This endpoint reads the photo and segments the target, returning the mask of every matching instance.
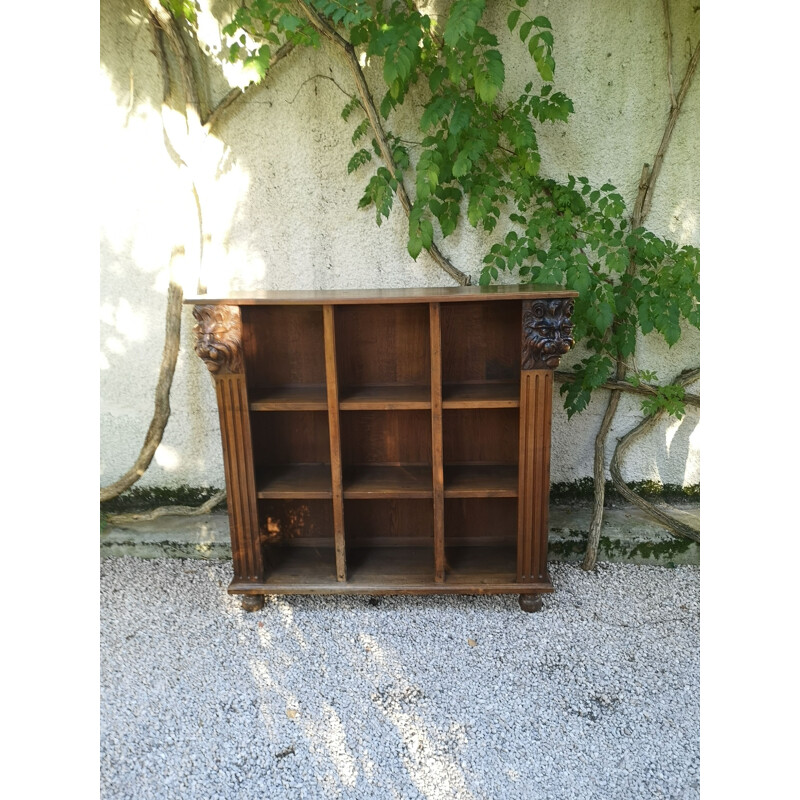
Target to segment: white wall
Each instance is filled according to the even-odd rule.
[[[210,290],[306,288],[322,289],[452,285],[424,251],[415,263],[406,252],[407,221],[399,204],[379,229],[373,211],[356,208],[370,169],[347,176],[354,122],[344,122],[339,114],[347,99],[328,77],[352,93],[351,75],[335,50],[324,43],[320,51],[296,51],[236,104],[199,149],[187,149],[182,137],[182,117],[172,109],[161,115],[161,81],[150,31],[138,0],[101,0],[100,167],[101,185],[101,484],[110,483],[133,465],[150,422],[163,341],[165,303],[170,264],[189,292],[195,289],[199,259],[198,211],[190,186],[194,178],[202,207],[203,272]],[[530,10],[549,16],[555,33],[556,87],[574,100],[575,113],[568,124],[538,128],[544,173],[562,179],[569,173],[616,185],[632,208],[643,162],[652,160],[660,141],[669,106],[662,0],[573,0],[569,3],[530,0]],[[223,486],[224,478],[212,380],[193,351],[191,312],[184,308],[181,350],[171,397],[172,413],[162,445],[139,486]],[[647,224],[656,234],[699,246],[699,69],[667,152]],[[665,422],[630,452],[624,472],[626,479],[689,485],[699,483],[699,415],[691,409],[681,422]],[[587,410],[568,422],[559,395],[554,396],[552,481],[569,481],[592,475],[593,445],[608,395],[599,391]],[[699,362],[699,332],[689,328],[675,348],[650,335],[639,344],[637,364],[667,380]],[[486,20],[503,44],[509,93],[519,89],[535,75],[526,49],[506,28],[507,4],[492,4]],[[699,13],[692,2],[672,0],[675,91],[699,36]],[[463,229],[439,244],[454,263],[477,280],[488,239],[463,221]],[[637,397],[623,395],[608,447],[641,419]],[[215,103],[230,86],[218,68],[207,71]],[[189,167],[179,167],[165,144],[164,126]],[[200,36],[213,47],[220,27],[205,19]],[[573,351],[561,363],[567,370],[579,355]],[[223,20],[225,3],[211,4]]]

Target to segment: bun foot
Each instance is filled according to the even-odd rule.
[[[519,605],[523,612],[531,613],[541,611],[543,607],[543,603],[541,595],[537,594],[521,594],[519,597]]]
[[[241,605],[244,611],[251,612],[257,611],[263,608],[264,602],[264,595],[244,595],[241,600]]]

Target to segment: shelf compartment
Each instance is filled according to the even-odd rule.
[[[509,545],[516,548],[518,533],[518,498],[496,497],[477,500],[473,498],[449,498],[444,501],[445,539],[446,552],[452,547],[469,546]]]
[[[501,301],[489,303],[441,303],[442,379],[444,384],[461,384],[495,382],[518,382],[521,356],[521,304],[517,301]]]
[[[274,387],[258,388],[250,391],[249,404],[251,411],[327,411],[327,394],[325,385],[296,385]]]
[[[499,584],[514,584],[516,580],[516,542],[502,545],[480,546],[447,546],[447,558],[448,568],[446,582],[450,585],[467,585],[479,583],[486,585]]]
[[[250,418],[253,441],[253,456],[257,472],[261,468],[283,467],[292,464],[309,465],[330,463],[330,448],[328,415],[325,411],[287,410],[276,410],[269,413],[250,411]]]
[[[433,536],[433,510],[431,501],[429,496],[425,498],[377,498],[366,501],[362,499],[347,499],[344,504],[344,513],[347,529],[347,549],[362,547],[381,547],[428,546],[432,553]]]
[[[433,553],[430,547],[387,547],[353,548],[348,551],[348,580],[343,582],[336,580],[332,548],[285,547],[281,552],[264,581],[256,584],[231,583],[228,590],[233,593],[266,594],[342,594],[381,595],[406,594],[524,594],[553,592],[551,580],[517,584],[514,562],[515,553],[512,548],[464,547],[455,549],[451,556],[452,568],[445,582],[435,582],[433,575]]]
[[[446,464],[444,468],[444,498],[516,498],[518,494],[518,470],[517,465],[500,464]]]
[[[425,410],[406,410],[386,411],[365,410],[361,411],[343,411],[340,416],[342,466],[371,464],[380,465],[422,465],[431,463],[431,413]]]
[[[291,465],[263,467],[256,472],[256,492],[258,497],[264,499],[332,499],[332,490],[330,466],[325,464],[289,464]]]
[[[447,409],[471,409],[518,408],[520,399],[520,387],[519,382],[501,382],[497,383],[447,384],[442,387],[442,408]]]
[[[259,535],[261,543],[267,547],[269,555],[265,562],[271,561],[275,550],[284,546],[301,547],[319,546],[334,547],[332,505],[329,499],[303,499],[260,499],[258,503],[259,525]]]
[[[336,360],[340,387],[405,386],[425,387],[430,398],[430,351],[429,314],[427,304],[390,304],[381,306],[347,305],[335,306]]]
[[[472,408],[470,409],[446,409],[443,413],[443,448],[444,464],[517,464],[519,457],[519,410],[514,408]]]
[[[362,410],[423,410],[431,408],[431,395],[429,386],[419,385],[384,385],[380,386],[347,387],[340,390],[339,408],[343,411]]]
[[[245,306],[241,307],[242,319],[242,345],[249,393],[255,395],[264,387],[316,385],[323,386],[326,382],[322,306],[275,306],[265,307]]]
[[[377,499],[404,498],[408,499],[432,497],[432,474],[430,465],[398,465],[369,464],[365,465],[353,465],[343,469],[343,495],[345,499]]]

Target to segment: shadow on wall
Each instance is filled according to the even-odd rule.
[[[140,3],[129,0],[101,0],[101,66],[105,83],[103,172],[107,187],[102,211],[101,358],[105,401],[149,415],[163,340],[163,312],[170,271],[193,293],[200,268],[210,291],[253,288],[338,288],[450,284],[450,279],[424,255],[413,263],[405,249],[407,222],[399,208],[378,229],[372,211],[357,208],[368,172],[347,175],[353,120],[345,122],[340,113],[352,88],[351,75],[329,47],[291,55],[221,118],[217,131],[198,142],[188,141],[178,91],[162,113],[163,86],[150,28]],[[642,444],[648,453],[637,459],[635,449],[626,463],[642,463],[642,476],[678,483],[676,472],[687,476],[693,471],[691,413],[674,431],[648,435]],[[565,11],[551,10],[562,48],[558,82],[585,105],[575,110],[591,117],[595,109],[586,91],[587,76],[570,61],[569,52],[585,38]],[[591,462],[591,430],[602,411],[595,403],[573,423],[570,435],[576,460],[569,470],[583,472]],[[446,240],[459,266],[477,274],[486,237],[470,234]],[[574,123],[541,135],[543,150],[548,141],[569,155],[585,151],[585,129]],[[620,127],[609,124],[590,134],[595,163],[610,169],[607,151]],[[234,73],[206,58],[207,78],[214,100],[225,95]],[[201,34],[214,48],[220,37],[219,25],[203,26]],[[222,20],[231,4],[214,2],[210,11]],[[638,171],[627,152],[624,167],[637,180]],[[190,324],[184,315],[183,363]],[[675,218],[686,213],[682,205],[669,204]],[[654,15],[650,27],[656,26],[658,8],[636,14]],[[174,64],[170,72],[176,89],[178,71]],[[592,59],[606,59],[605,54],[591,53]],[[574,447],[576,435],[587,443]],[[138,445],[143,433],[131,433]],[[171,258],[183,248],[184,258]],[[516,68],[509,63],[509,81]]]

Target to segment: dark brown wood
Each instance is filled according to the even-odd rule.
[[[342,412],[340,416],[342,444],[342,457],[344,466],[368,464],[401,465],[428,465],[428,483],[431,483],[430,465],[431,461],[431,432],[430,411],[412,410],[374,411]]]
[[[570,319],[574,309],[574,301],[570,299],[539,299],[523,301],[523,334],[522,370],[545,369],[554,369],[559,366],[560,358],[575,344],[572,337],[573,325]]]
[[[258,498],[279,499],[286,498],[311,499],[328,499],[333,497],[331,474],[331,469],[329,465],[306,464],[290,464],[276,467],[265,467],[258,470],[256,482]]]
[[[542,611],[543,603],[541,596],[538,594],[519,594],[519,602],[520,608],[525,612],[530,613]]]
[[[385,386],[423,386],[425,399],[429,402],[430,362],[429,324],[427,304],[406,304],[402,305],[346,305],[336,307],[336,337],[338,377],[343,396],[362,387]]]
[[[327,385],[327,400],[330,437],[331,482],[333,506],[336,571],[338,581],[346,581],[347,577],[343,498],[341,447],[339,412],[339,399],[334,308],[328,305],[324,307],[324,345]]]
[[[378,305],[385,304],[442,302],[451,303],[474,302],[497,299],[514,299],[578,297],[578,293],[555,285],[527,285],[505,285],[357,290],[305,290],[283,291],[252,291],[232,292],[223,298],[215,295],[188,296],[184,302],[194,305],[206,305],[227,304],[242,306],[270,305],[275,306],[314,305]]]
[[[249,391],[250,403],[250,409],[254,411],[278,411],[282,410],[305,411],[327,411],[327,394],[325,385],[306,385],[304,386],[280,386],[257,389]]]
[[[429,466],[369,464],[349,466],[345,470],[343,479],[344,485],[344,497],[348,499],[417,498],[432,498],[431,470]]]
[[[332,504],[329,499],[287,498],[259,499],[259,518],[262,522],[260,530],[262,544],[267,546],[268,554],[274,546],[322,546],[328,548],[333,554],[334,542],[334,529]]]
[[[519,464],[519,492],[517,577],[520,582],[534,582],[546,579],[548,535],[553,378],[554,369],[559,366],[560,359],[573,345],[571,315],[574,309],[574,300],[569,295],[559,299],[529,299],[522,302]]]
[[[258,307],[246,306],[242,308],[243,340],[244,357],[249,389],[256,390],[263,387],[324,386],[326,382],[322,305],[309,306],[280,306]]]
[[[254,412],[250,414],[255,462],[257,468],[264,466],[280,466],[297,463],[304,464],[328,464],[330,459],[329,418],[325,411],[275,411],[267,413]]]
[[[347,540],[349,548],[379,546],[384,547],[427,546],[433,555],[433,516],[430,498],[394,498],[381,497],[368,499],[346,499],[345,504],[345,514],[347,521]]]
[[[238,307],[225,305],[195,308],[193,313],[198,322],[194,330],[196,340],[195,351],[206,365],[214,378],[221,433],[224,469],[229,507],[229,520],[234,576],[234,580],[240,583],[252,583],[263,579],[263,563],[259,532],[259,526],[246,378],[243,369],[241,315]]]
[[[516,497],[496,498],[470,498],[446,498],[445,503],[445,526],[447,546],[476,544],[477,545],[509,545],[516,548],[517,538],[517,517],[518,503]],[[517,491],[516,484],[514,490],[515,495]],[[516,549],[513,556],[516,560]]]
[[[519,300],[498,299],[494,302],[474,303],[441,303],[443,384],[448,385],[494,383],[516,383],[519,377],[520,353],[521,304]]]
[[[430,389],[424,385],[383,385],[375,386],[351,387],[341,392],[339,406],[342,411],[361,410],[412,410],[429,409],[431,405]]]
[[[344,292],[255,293],[217,304],[204,297],[197,307],[197,352],[215,375],[229,498],[235,576],[228,591],[247,596],[249,607],[262,607],[264,594],[378,594],[517,593],[524,611],[541,608],[541,593],[553,591],[546,565],[553,368],[571,344],[572,291],[527,286]]]
[[[439,583],[445,580],[446,568],[444,538],[444,489],[442,425],[443,421],[441,342],[440,304],[435,302],[430,304],[431,382],[430,400],[431,404],[432,475],[433,485],[433,517],[434,539],[435,579]]]
[[[477,464],[471,465],[454,464],[444,467],[444,498],[513,498],[518,496],[518,470],[516,465],[498,464]]]
[[[233,582],[228,589],[231,593],[270,594],[358,594],[381,595],[466,594],[520,594],[553,592],[551,582],[520,584],[516,582],[514,548],[480,547],[449,548],[448,558],[453,561],[446,582],[435,582],[433,572],[433,555],[431,547],[362,547],[349,549],[348,582],[336,581],[334,561],[323,548],[283,548],[277,555],[275,564],[264,581],[258,586],[243,585]]]
[[[458,409],[445,411],[443,427],[444,460],[446,464],[470,463],[505,464],[516,465],[518,460],[519,438],[519,411],[513,408],[501,408],[499,409]],[[519,396],[519,384],[517,390]]]
[[[544,580],[546,574],[546,563],[548,532],[551,411],[553,380],[552,369],[528,370],[522,372],[520,404],[519,477],[518,580],[523,582]]]
[[[443,409],[503,408],[519,408],[519,382],[514,382],[476,383],[448,384],[442,388]]]
[[[244,611],[249,612],[257,611],[263,608],[264,602],[264,595],[258,594],[252,595],[244,595],[241,599],[241,605]]]

